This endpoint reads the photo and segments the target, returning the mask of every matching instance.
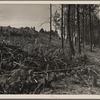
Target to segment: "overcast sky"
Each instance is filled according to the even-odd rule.
[[[35,26],[38,31],[41,27],[42,27],[48,30],[49,30],[49,23],[47,24],[42,25],[44,26],[39,27],[41,23],[42,23],[48,20],[49,22],[49,5],[47,4],[43,5],[42,3],[42,5],[36,4],[38,5],[34,4],[13,4],[15,5],[9,4],[0,4],[0,26],[7,26],[9,25],[13,27],[23,27],[27,26],[32,27],[30,26],[34,27]]]
[[[49,4],[0,4],[0,26],[8,26],[10,25],[12,27],[27,27],[25,26],[32,27],[36,27],[37,31],[38,30],[42,27],[47,30],[49,30],[49,23],[43,24],[40,28],[39,26],[46,21],[49,21],[50,12],[49,11]],[[58,10],[58,5],[53,5],[53,14],[57,8]],[[100,18],[99,14],[100,14],[99,12],[98,14],[99,19]]]

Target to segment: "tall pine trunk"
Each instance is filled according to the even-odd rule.
[[[91,28],[92,30],[91,25],[91,5],[89,5],[89,17],[90,29],[89,28],[90,36],[90,50],[92,53],[92,33]]]
[[[71,42],[71,38],[70,25],[70,13],[71,5],[68,5],[68,15],[67,19],[68,25],[67,24],[68,36],[69,42],[71,53],[74,57],[75,56],[75,52],[72,41]]]
[[[63,16],[64,18],[63,13],[63,4],[60,6],[62,6],[61,11],[61,17],[62,15],[61,22],[61,35],[62,45],[62,49],[64,53],[64,33],[63,24],[64,26],[63,20]]]
[[[84,44],[85,40],[85,36],[84,27],[84,15],[85,11],[84,10],[84,5],[83,8],[83,48],[84,46],[85,42]]]
[[[71,36],[72,40],[72,44],[73,43],[74,31],[74,14],[73,10],[74,6],[72,4],[72,38]]]
[[[52,4],[50,4],[50,40],[49,40],[51,43],[51,36],[52,32],[51,34],[52,30]]]
[[[74,33],[75,41],[74,41],[76,46],[77,42],[76,44],[77,41],[76,32],[76,26],[75,28],[76,23],[75,25],[76,21],[76,17],[75,19],[76,13],[76,6],[74,4]]]
[[[80,55],[81,53],[81,49],[80,36],[80,20],[79,9],[79,5],[77,5],[77,18],[78,30],[78,51]]]
[[[88,9],[87,11],[88,8],[86,6],[85,15],[85,37],[84,35],[85,41],[85,45],[88,45],[87,37],[88,31],[88,14],[87,16]]]

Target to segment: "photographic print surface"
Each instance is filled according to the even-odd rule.
[[[97,95],[100,94],[100,4],[13,4],[0,4],[0,94],[52,94],[56,94],[54,95],[61,94],[74,95],[74,94],[78,95],[87,94],[85,95],[93,94]]]

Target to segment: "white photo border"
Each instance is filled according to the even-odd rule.
[[[49,100],[54,99],[55,100],[55,99],[60,100],[64,99],[62,100],[70,100],[68,99],[77,100],[77,99],[80,100],[78,99],[82,100],[86,99],[85,100],[87,99],[94,100],[99,100],[100,99],[100,95],[44,95],[38,94],[40,95],[36,95],[30,94],[32,95],[28,94],[30,95],[20,95],[16,94],[18,95],[0,95],[0,99],[3,100],[11,99],[20,100]],[[81,1],[83,0],[78,0],[74,1],[76,0],[72,0],[60,1],[61,0],[57,1],[28,1],[24,0],[26,1],[0,1],[0,4],[100,4],[100,0],[92,1],[94,0],[87,0]]]

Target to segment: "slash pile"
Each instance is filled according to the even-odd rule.
[[[10,45],[4,44],[6,43],[1,43],[0,46],[0,93],[3,94],[41,94],[44,89],[45,88],[49,88],[53,90],[55,89],[52,85],[51,83],[56,81],[56,80],[60,79],[59,76],[59,74],[61,78],[61,73],[65,73],[63,75],[64,77],[77,76],[78,76],[79,81],[81,78],[86,81],[85,76],[83,75],[88,75],[85,73],[92,73],[97,77],[99,72],[97,70],[96,73],[93,69],[93,71],[88,68],[83,66],[83,67],[80,65],[86,64],[86,55],[81,57],[74,58],[68,57],[64,54],[62,53],[60,49],[55,48],[51,49],[47,47],[42,48],[37,46],[38,47],[34,47],[33,51],[31,54],[25,51],[21,48],[17,46]],[[84,82],[87,84],[89,83]]]

